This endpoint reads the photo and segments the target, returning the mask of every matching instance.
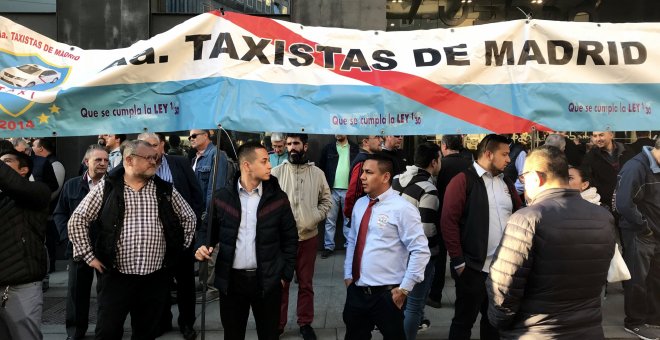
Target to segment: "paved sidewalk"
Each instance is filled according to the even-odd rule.
[[[343,339],[345,331],[341,315],[345,299],[345,290],[343,282],[343,270],[344,252],[337,252],[331,258],[323,259],[317,256],[314,280],[315,294],[315,319],[312,325],[315,329],[319,340],[328,340]],[[66,262],[62,261],[58,263],[58,271],[50,275],[50,288],[44,296],[44,322],[42,326],[45,340],[58,339],[64,340],[66,336],[64,321],[66,289],[67,283]],[[431,328],[418,334],[418,339],[446,339],[453,314],[453,303],[455,299],[453,280],[447,277],[443,301],[443,308],[437,309],[426,306],[426,315],[431,321]],[[613,284],[608,289],[608,296],[603,301],[604,310],[603,325],[607,339],[636,339],[623,330],[623,292],[620,284]],[[224,339],[219,317],[219,302],[208,303],[206,310],[206,339]],[[285,334],[280,338],[285,340],[300,339],[296,322],[295,313],[297,294],[297,285],[291,284],[289,311],[289,320]],[[254,322],[251,316],[248,327],[247,339],[257,339]],[[176,328],[170,332],[158,339],[183,339]],[[96,306],[95,293],[93,293],[93,305],[91,309],[90,322],[95,322],[95,310]],[[126,321],[124,339],[130,339],[130,320]],[[200,323],[201,305],[197,304],[198,319],[194,328],[199,331]],[[90,324],[87,338],[92,339],[95,325]],[[478,338],[478,320],[473,330],[473,339]],[[178,311],[175,304],[172,310],[175,321]],[[379,332],[374,332],[374,339],[382,339]]]

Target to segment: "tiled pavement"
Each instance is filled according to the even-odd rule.
[[[319,340],[328,340],[343,339],[345,330],[341,315],[345,299],[345,290],[343,282],[343,268],[344,252],[336,252],[331,258],[323,259],[317,256],[314,280],[315,294],[315,319],[312,325],[315,329]],[[44,322],[42,329],[46,340],[65,339],[64,313],[67,279],[64,262],[59,262],[57,267],[62,269],[50,275],[50,288],[45,295]],[[426,307],[426,315],[431,321],[431,328],[418,334],[418,339],[446,339],[453,314],[453,303],[455,298],[452,278],[447,278],[443,301],[443,308],[437,309]],[[607,298],[603,300],[604,312],[603,323],[607,339],[635,339],[622,329],[623,313],[623,298],[621,284],[610,286]],[[223,339],[223,333],[219,318],[219,306],[217,302],[207,304],[206,315],[206,339]],[[300,339],[295,314],[297,285],[292,284],[291,288],[289,310],[289,320],[285,334],[280,338],[285,340]],[[257,339],[254,322],[251,316],[248,326],[247,339]],[[176,329],[158,339],[183,339]],[[124,340],[130,338],[130,321],[126,320]],[[199,332],[201,307],[198,303],[197,307],[198,319],[195,327]],[[90,324],[87,338],[92,339],[95,325]],[[473,338],[478,338],[478,321],[473,330]],[[178,313],[176,306],[171,306],[175,321]],[[374,332],[374,339],[383,339],[378,332]],[[96,319],[92,317],[90,322]]]

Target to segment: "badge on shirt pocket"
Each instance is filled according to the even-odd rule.
[[[387,225],[389,219],[388,215],[384,214],[380,214],[377,218],[377,223],[378,227],[382,229],[383,228]]]

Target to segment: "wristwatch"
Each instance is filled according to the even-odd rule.
[[[399,290],[406,296],[408,296],[409,292],[407,289],[399,287]]]

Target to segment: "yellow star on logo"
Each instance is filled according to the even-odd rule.
[[[60,108],[53,103],[49,108],[51,114],[52,113],[58,113],[59,115]]]
[[[39,122],[40,124],[47,123],[48,123],[49,116],[48,116],[43,113],[41,115],[36,118],[39,118]]]

